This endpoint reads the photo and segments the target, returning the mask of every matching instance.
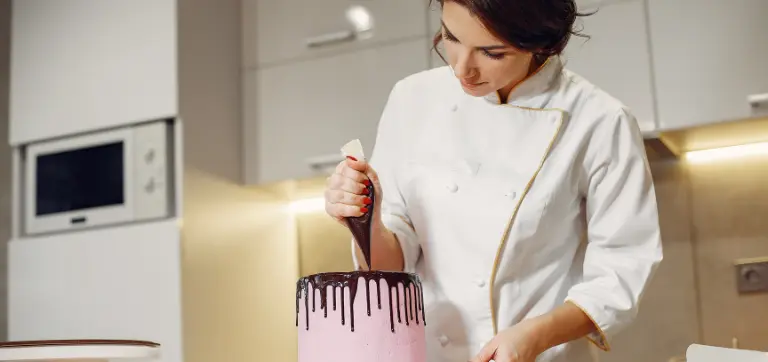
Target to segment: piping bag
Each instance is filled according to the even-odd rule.
[[[345,221],[354,238],[364,255],[365,260],[369,270],[371,270],[371,231],[374,209],[374,205],[376,205],[375,190],[372,182],[368,182],[367,188],[368,192],[368,196],[372,201],[368,207],[368,211],[360,217],[346,217]],[[351,156],[358,160],[365,160],[365,157],[362,145],[358,139],[356,139],[344,145],[341,150],[344,157]]]

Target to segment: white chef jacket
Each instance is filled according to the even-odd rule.
[[[662,251],[655,193],[639,127],[629,108],[578,75],[564,68],[558,56],[552,58],[511,92],[508,104],[500,104],[497,94],[477,98],[466,94],[448,66],[408,76],[394,86],[379,124],[375,147],[370,162],[379,175],[383,190],[382,217],[384,224],[396,235],[402,247],[406,271],[417,273],[422,280],[425,300],[428,362],[466,362],[498,332],[523,319],[547,313],[568,300],[581,308],[599,328],[588,339],[608,351],[611,337],[634,319],[641,296],[662,257]],[[581,339],[547,350],[538,361],[592,361],[589,345]]]

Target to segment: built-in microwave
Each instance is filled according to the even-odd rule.
[[[172,123],[164,121],[157,121],[34,143],[27,145],[24,152],[23,202],[24,230],[26,234],[42,234],[76,229],[108,226],[169,217],[173,211],[173,140]]]

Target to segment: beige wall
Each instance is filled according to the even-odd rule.
[[[235,0],[185,0],[179,2],[180,61],[180,108],[184,119],[185,159],[184,171],[183,270],[183,291],[185,362],[247,361],[296,361],[294,302],[297,267],[294,220],[285,210],[286,204],[269,192],[240,187],[241,169],[240,2]]]
[[[768,293],[742,295],[737,292],[733,262],[740,258],[768,256],[768,181],[768,155],[696,164],[683,161],[654,162],[653,169],[659,203],[665,251],[665,259],[645,299],[638,322],[615,342],[617,352],[606,356],[605,361],[642,361],[637,356],[644,356],[645,360],[664,361],[673,354],[683,355],[687,345],[694,342],[729,347],[735,337],[740,348],[768,350]]]
[[[768,155],[710,164],[695,165],[689,166],[690,204],[695,266],[697,276],[703,341],[707,344],[730,345],[732,337],[738,338],[741,348],[768,350],[768,293],[741,295],[737,293],[733,262],[740,258],[768,256],[768,166]]]

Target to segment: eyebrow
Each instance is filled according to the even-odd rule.
[[[503,45],[488,45],[490,46],[485,46],[475,47],[475,49],[488,51],[489,50],[498,50],[505,49],[509,48],[509,46]],[[441,19],[441,23],[447,34],[452,37],[458,40],[456,37],[449,29]]]

